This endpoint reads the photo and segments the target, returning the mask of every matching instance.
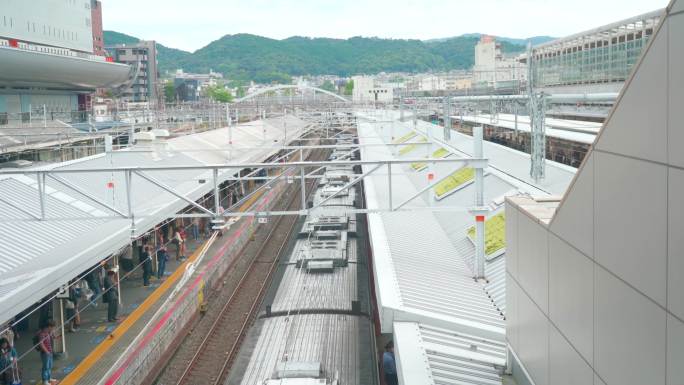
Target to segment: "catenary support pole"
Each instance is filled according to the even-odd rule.
[[[476,218],[476,279],[485,279],[485,220],[484,215],[478,214]],[[481,167],[475,167],[475,182],[476,192],[475,203],[478,209],[484,207],[484,169]],[[474,149],[473,156],[479,159],[483,158],[483,127],[479,126],[473,128],[473,137]]]

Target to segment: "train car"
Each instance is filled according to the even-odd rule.
[[[355,187],[333,196],[342,187],[342,183],[354,179],[354,170],[350,167],[328,167],[314,194],[313,205],[322,204],[320,209],[314,210],[304,220],[286,255],[281,258],[280,264],[257,320],[245,340],[226,384],[232,385],[338,385],[377,384],[377,364],[370,298],[367,249],[361,238],[367,236],[359,228],[356,214],[331,215],[322,210],[334,209],[347,210],[355,207],[357,191]],[[335,156],[345,155],[337,152]]]

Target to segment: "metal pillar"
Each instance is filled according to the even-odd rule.
[[[67,356],[66,341],[65,325],[64,306],[64,299],[59,297],[60,324],[61,338],[61,344],[62,352],[61,352],[64,356],[65,357]],[[68,292],[68,286],[67,288],[67,294]]]
[[[389,210],[393,212],[393,206],[392,185],[392,167],[391,163],[387,163],[388,181],[388,202]]]
[[[444,140],[447,141],[451,139],[451,116],[450,118],[451,111],[450,106],[449,97],[445,97],[444,100],[443,112],[444,130]]]
[[[531,129],[531,162],[530,175],[536,183],[545,178],[545,156],[546,151],[545,118],[546,102],[544,94],[536,94],[534,88],[535,77],[534,64],[534,60],[532,52],[531,43],[528,43],[528,84],[529,110]]]
[[[404,101],[403,96],[400,101],[400,121],[403,122],[404,118],[404,110],[405,106],[404,105]]]
[[[301,207],[302,211],[307,209],[306,200],[306,187],[305,189],[306,184],[306,180],[305,171],[304,167],[300,167],[300,173],[301,181],[300,179],[301,191]]]
[[[476,248],[476,279],[485,279],[485,227],[484,216],[479,213],[476,216],[476,240],[475,244]],[[475,204],[479,210],[484,206],[484,169],[480,167],[475,167],[475,185],[476,189]],[[483,127],[479,126],[473,128],[473,137],[474,149],[473,156],[479,159],[483,158]]]
[[[38,187],[39,193],[40,207],[41,213],[40,218],[45,221],[45,211],[46,201],[45,197],[46,191],[45,179],[46,181],[45,173],[38,173],[37,176]]]

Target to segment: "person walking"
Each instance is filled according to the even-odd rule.
[[[150,282],[150,278],[152,275],[152,263],[151,256],[149,252],[149,246],[145,245],[141,254],[140,255],[140,263],[142,264],[143,274],[143,286],[148,287]]]
[[[108,322],[115,322],[119,320],[117,316],[118,312],[118,301],[119,297],[118,294],[117,285],[115,282],[115,275],[116,273],[112,270],[108,270],[107,275],[104,281],[104,286],[105,292],[103,297],[105,301],[108,305]]]
[[[162,247],[160,247],[157,253],[157,264],[158,262],[157,277],[158,279],[162,279],[164,276],[166,263],[169,259],[169,257],[166,249],[163,245]]]
[[[58,381],[52,378],[52,370],[54,349],[54,337],[53,330],[55,326],[54,320],[48,320],[47,322],[36,336],[37,341],[37,350],[40,352],[42,365],[41,374],[43,385],[48,385]]]
[[[19,371],[17,365],[17,353],[15,349],[6,338],[0,338],[0,384],[5,385],[12,385],[17,381],[19,381]]]
[[[396,367],[395,357],[394,352],[394,345],[392,340],[385,345],[385,351],[383,355],[383,369],[386,385],[398,385],[398,377]]]

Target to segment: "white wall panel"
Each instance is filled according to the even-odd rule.
[[[511,276],[507,274],[506,281],[506,338],[516,351],[519,347],[519,312],[518,298],[520,294],[519,288]]]
[[[684,1],[680,0],[675,0],[673,4],[672,11],[672,13],[679,12],[684,12]]]
[[[595,275],[596,294],[595,303],[595,370],[609,385],[665,385],[665,372],[666,314],[664,310],[598,266]]]
[[[527,215],[520,213],[518,220],[518,225],[519,239],[524,240],[523,242],[519,242],[518,251],[518,280],[522,288],[524,288],[541,309],[548,314],[548,231],[539,224],[530,219]]]
[[[684,141],[684,102],[684,72],[681,67],[684,65],[684,45],[682,42],[682,36],[684,36],[684,13],[672,17],[668,20],[669,24],[669,33],[671,37],[669,44],[669,122],[668,131],[669,137],[668,144],[669,148],[668,150],[669,164],[684,167],[684,151],[681,151],[681,145]],[[684,8],[684,1],[679,1],[677,4],[680,8]]]
[[[684,171],[678,169],[670,168],[669,177],[668,232],[668,309],[674,314],[683,319],[684,319]]]
[[[518,256],[519,252],[518,233],[518,217],[521,215],[516,207],[510,204],[506,204],[505,214],[506,220],[506,268],[513,277],[518,277]]]
[[[668,43],[667,24],[662,31],[654,37],[653,43],[642,61],[628,87],[623,90],[623,95],[597,141],[596,145],[597,149],[644,159],[667,163],[667,68],[667,55]]]
[[[668,314],[667,327],[667,385],[680,385],[684,383],[684,323],[669,315]]]
[[[599,152],[596,156],[596,188],[595,197],[597,204],[595,214],[596,236],[596,260],[601,264],[664,306],[666,298],[667,208],[667,166]]]
[[[594,263],[586,257],[552,234],[549,241],[550,251],[549,296],[549,314],[552,321],[589,362],[593,362],[593,329]]]
[[[592,383],[594,374],[592,369],[562,336],[555,327],[551,326],[550,329],[550,370],[549,368],[550,383],[554,385],[586,385]]]
[[[566,195],[553,220],[550,227],[553,232],[559,235],[580,250],[587,256],[593,257],[594,235],[594,219],[593,215],[594,209],[594,155],[590,153],[585,163],[571,189]]]
[[[521,292],[519,293],[518,300],[520,322],[518,331],[519,333],[519,343],[518,354],[536,385],[544,385],[549,384],[548,375],[548,367],[549,353],[548,349],[549,327],[548,320],[544,315],[535,305],[528,296]]]

